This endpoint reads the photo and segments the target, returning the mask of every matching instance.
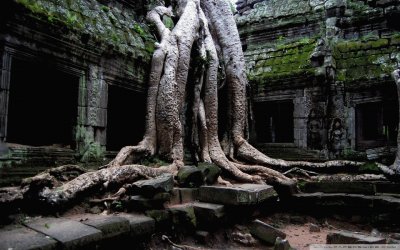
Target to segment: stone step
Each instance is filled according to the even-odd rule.
[[[217,228],[221,221],[225,215],[225,210],[224,205],[208,203],[200,202],[195,202],[191,205],[193,206],[197,222],[199,226],[200,227],[208,230],[210,229]]]
[[[294,194],[287,202],[291,204],[292,207],[303,208],[328,207],[339,207],[342,209],[350,208],[357,209],[370,209],[376,212],[396,212],[400,211],[400,198],[384,195],[366,195],[358,194],[336,193],[324,193],[319,192],[315,193],[310,193]]]
[[[251,205],[258,204],[271,198],[276,198],[277,194],[273,187],[268,185],[258,184],[237,184],[228,187],[226,186],[201,186],[199,189],[199,200],[203,202],[214,203],[218,204],[231,205]]]
[[[19,226],[9,226],[0,230],[0,250],[18,249],[22,250],[29,249],[39,249],[48,250],[57,249],[57,241],[49,237],[44,234],[37,232],[31,229]]]
[[[299,185],[302,192],[309,193],[323,192],[324,193],[337,193],[360,194],[374,195],[379,194],[400,194],[400,183],[382,182],[355,181],[354,181],[310,181],[303,184]]]
[[[57,218],[39,218],[32,221],[24,224],[28,227],[38,232],[48,236],[56,240],[62,244],[64,248],[68,249],[85,248],[89,248],[94,246],[98,242],[102,239],[102,232],[95,228],[76,221],[72,220]]]
[[[38,218],[25,222],[24,226],[14,227],[8,227],[0,229],[0,250],[5,249],[92,249],[96,249],[112,239],[112,242],[119,243],[114,240],[126,239],[133,240],[137,239],[141,240],[155,232],[155,222],[152,218],[139,214],[129,214],[121,213],[117,215],[103,215],[83,214],[67,217],[69,218],[56,218],[50,217]]]

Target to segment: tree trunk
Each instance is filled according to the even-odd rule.
[[[159,6],[148,12],[147,18],[156,28],[159,39],[152,60],[148,86],[146,123],[144,138],[138,145],[123,147],[114,160],[109,163],[106,168],[94,172],[84,173],[77,177],[62,184],[49,173],[34,178],[19,190],[5,191],[8,197],[20,197],[31,192],[37,192],[37,196],[51,204],[64,204],[101,187],[117,186],[121,187],[141,178],[151,178],[164,173],[176,173],[184,164],[184,141],[191,141],[195,158],[200,161],[213,162],[224,170],[224,174],[243,182],[269,183],[273,185],[288,187],[295,191],[296,182],[279,172],[294,168],[299,168],[316,171],[356,169],[364,163],[348,161],[333,161],[318,163],[273,159],[261,153],[247,142],[248,118],[247,94],[248,84],[245,71],[245,63],[238,31],[228,2],[219,0],[178,0],[175,9]],[[225,86],[227,90],[227,130],[223,140],[224,152],[218,135],[218,82],[219,74],[225,77]],[[158,155],[172,164],[156,169],[139,165],[131,165],[143,158]],[[384,174],[390,175],[399,174],[400,149],[394,164],[391,168],[378,164]],[[173,16],[173,12],[178,16],[178,21],[171,31],[162,22],[162,16]],[[192,132],[185,135],[183,125],[187,121],[191,121]],[[393,73],[400,94],[400,82],[399,69]],[[185,107],[192,107],[192,117],[186,117]],[[197,50],[198,60],[191,58],[192,50]],[[197,74],[189,74],[192,64],[197,70]],[[189,89],[193,91],[192,96],[185,93]],[[195,75],[194,79],[188,79],[188,75]],[[189,82],[193,88],[186,88]],[[184,140],[185,136],[189,136],[189,140]],[[400,143],[400,133],[397,141]],[[186,101],[192,103],[187,105]]]

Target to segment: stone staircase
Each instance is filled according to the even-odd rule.
[[[375,182],[359,181],[348,182],[344,181],[338,182],[330,181],[304,182],[301,186],[302,193],[296,194],[282,201],[280,206],[288,208],[287,210],[310,214],[316,216],[337,215],[351,220],[355,222],[368,222],[378,226],[387,226],[400,227],[400,183],[384,182],[380,181]]]
[[[270,185],[248,184],[242,184],[230,187],[220,186],[202,186],[198,188],[175,188],[170,190],[170,194],[164,207],[146,207],[144,211],[142,207],[136,206],[147,215],[138,212],[128,213],[121,213],[109,215],[95,214],[80,214],[61,218],[43,217],[25,220],[20,225],[8,226],[0,229],[0,250],[17,249],[108,249],[117,247],[119,249],[132,249],[132,242],[142,242],[148,240],[150,235],[157,231],[170,230],[186,234],[200,234],[199,229],[208,229],[217,228],[228,221],[235,221],[245,215],[245,211],[271,200],[276,203],[278,195]],[[166,178],[154,185],[159,193],[155,195],[149,188],[149,182],[140,183],[141,187],[145,187],[149,195],[153,197],[168,189],[170,179]],[[237,210],[232,208],[239,208],[241,213],[238,217]],[[147,202],[153,198],[147,198]],[[126,248],[127,244],[131,247]]]

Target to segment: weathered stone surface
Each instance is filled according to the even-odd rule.
[[[155,223],[154,219],[151,218],[143,215],[137,214],[128,214],[122,213],[118,215],[128,220],[130,225],[130,236],[137,238],[135,237],[147,236],[151,234],[155,231]]]
[[[56,249],[57,245],[57,241],[45,235],[24,227],[11,227],[7,228],[0,229],[0,250],[19,249],[19,250],[38,249],[48,250],[52,249]]]
[[[174,225],[182,227],[188,230],[189,231],[191,231],[195,229],[197,225],[197,221],[193,206],[190,204],[185,204],[181,205],[177,205],[169,207],[168,210],[171,214],[172,222]]]
[[[136,195],[134,196],[130,196],[128,200],[126,202],[126,207],[130,210],[137,210],[135,211],[141,210],[145,210],[163,208],[163,204],[168,200],[170,196],[166,197],[159,197],[159,199],[153,198],[147,198],[140,195]],[[161,194],[165,194],[167,193],[163,193]]]
[[[207,244],[205,243],[209,242],[210,238],[211,237],[209,232],[205,231],[196,231],[195,233],[195,237],[196,241],[202,244]]]
[[[205,183],[204,182],[205,178],[202,171],[198,168],[194,166],[185,166],[181,168],[180,168],[178,173],[176,177],[179,185],[182,187],[191,187],[189,188],[198,187]]]
[[[373,208],[375,196],[371,196],[356,194],[350,194],[336,193],[326,194],[318,192],[315,193],[294,194],[291,200],[294,204],[300,208],[304,208],[316,206],[329,207],[333,207],[350,208]]]
[[[286,238],[286,234],[279,230],[259,220],[255,220],[251,223],[250,230],[251,234],[256,237],[265,242],[272,245],[275,244],[277,237],[279,237],[283,239]]]
[[[314,192],[335,193],[348,193],[369,194],[374,194],[375,192],[375,188],[373,183],[367,182],[347,182],[343,181],[339,182],[326,182],[322,181],[320,182],[311,182],[305,183],[303,190],[305,192],[310,193]]]
[[[255,184],[241,184],[239,185],[235,185],[231,187],[219,186],[203,186],[199,188],[199,200],[204,202],[224,204],[227,205],[240,205],[257,204],[266,200],[278,196],[272,186],[267,185]]]
[[[169,203],[170,205],[174,205],[186,203],[193,202],[198,199],[198,188],[174,188],[172,192],[172,195]]]
[[[309,227],[309,232],[320,232],[321,230],[320,226],[319,226],[315,224],[311,223]]]
[[[213,184],[216,182],[222,171],[221,170],[219,167],[212,163],[199,163],[197,167],[202,171],[204,176],[205,176],[205,182],[208,184]]]
[[[91,226],[103,232],[103,238],[111,238],[130,233],[130,225],[129,221],[125,218],[117,216],[109,215],[111,216],[101,215],[86,215],[82,216],[77,217],[81,223]]]
[[[288,241],[288,240],[280,238],[281,237],[277,237],[274,245],[274,250],[287,250],[291,249],[291,247]]]
[[[387,239],[375,237],[367,235],[359,234],[350,232],[342,231],[337,231],[335,232],[329,233],[327,236],[327,244],[385,244]]]
[[[156,194],[162,192],[170,192],[173,188],[174,183],[173,179],[173,175],[169,174],[165,174],[153,179],[137,181],[138,182],[133,183],[133,187],[134,191],[143,195],[147,197],[152,197]]]
[[[146,210],[146,215],[154,219],[158,229],[159,226],[160,227],[167,227],[171,222],[171,216],[168,210],[148,210],[147,212]]]
[[[69,249],[73,249],[82,248],[93,245],[100,240],[102,236],[102,232],[99,230],[76,221],[72,220],[53,218],[39,218],[25,224],[28,227],[38,232],[42,233],[51,237],[62,243],[65,248]]]
[[[216,227],[221,220],[225,213],[224,210],[224,205],[207,203],[198,202],[194,202],[193,205],[194,210],[198,224],[206,228],[211,228]]]
[[[193,201],[197,200],[198,196],[198,188],[178,188],[180,195],[181,203],[193,202]]]

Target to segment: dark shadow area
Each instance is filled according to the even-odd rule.
[[[273,102],[265,102],[255,103],[254,106],[255,122],[257,137],[257,141],[261,143],[290,143],[294,141],[294,124],[293,113],[294,107],[292,101],[277,101]]]
[[[8,115],[7,138],[7,142],[35,146],[55,145],[65,147],[75,148],[73,128],[76,124],[77,116],[77,107],[79,78],[68,74],[61,71],[48,64],[24,61],[13,59],[11,76]]]
[[[123,88],[118,86],[110,85],[108,95],[107,133],[107,150],[115,151],[119,150],[124,146],[131,145],[135,145],[143,138],[145,127],[145,123],[146,97],[144,93],[135,92],[135,91]]]
[[[359,150],[388,145],[396,145],[398,125],[398,105],[396,101],[386,101],[382,102],[375,102],[360,104],[356,106],[356,113],[357,147]]]

